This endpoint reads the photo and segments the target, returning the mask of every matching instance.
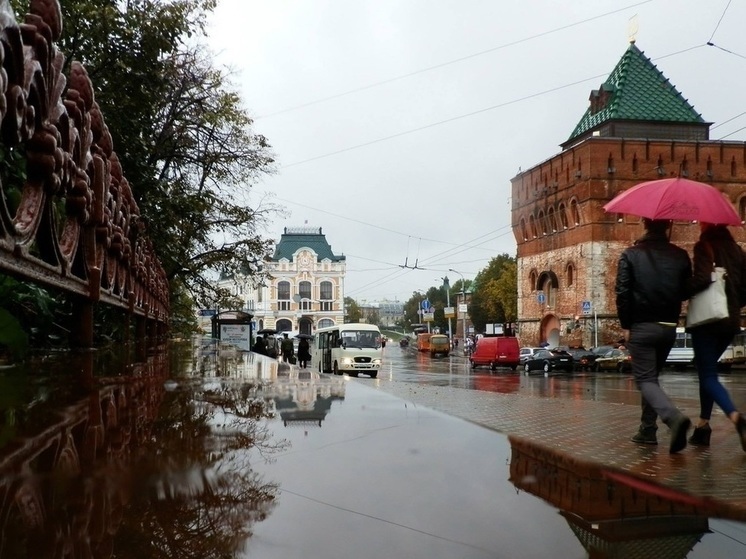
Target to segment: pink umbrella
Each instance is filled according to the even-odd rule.
[[[740,225],[743,221],[731,203],[719,190],[708,184],[677,177],[650,181],[639,184],[620,194],[604,206],[605,212],[630,214],[653,219],[662,219],[696,221],[727,225]]]

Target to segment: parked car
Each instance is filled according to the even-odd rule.
[[[478,342],[475,350],[470,354],[469,358],[472,368],[479,366],[489,366],[493,371],[498,367],[509,367],[515,371],[519,364],[519,344],[517,338],[508,336],[491,336],[481,338]]]
[[[530,358],[538,351],[545,349],[541,347],[522,347],[519,351],[519,361],[521,365],[525,363],[526,360]]]
[[[556,349],[541,349],[535,352],[531,357],[525,360],[523,366],[525,372],[527,373],[533,370],[542,370],[546,373],[556,370],[563,370],[569,372],[573,372],[573,357],[567,351]]]
[[[603,345],[589,349],[585,355],[580,358],[582,370],[591,371],[595,370],[595,362],[598,357],[601,357],[616,347],[612,345]]]
[[[589,360],[588,358],[589,350],[582,347],[577,347],[573,348],[559,348],[563,349],[573,356],[574,370],[591,370],[587,368]]]
[[[629,372],[631,369],[631,356],[628,350],[624,349],[611,349],[604,355],[595,359],[594,368],[596,372],[607,370],[615,370],[621,373]]]

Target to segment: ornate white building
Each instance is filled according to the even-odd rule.
[[[253,278],[240,277],[222,280],[220,285],[229,289],[243,301],[244,310],[254,315],[255,329],[273,328],[279,331],[313,334],[316,329],[342,323],[344,318],[344,281],[346,270],[346,256],[335,255],[320,228],[296,227],[285,229],[272,257],[265,263],[269,277],[261,285],[252,285]]]

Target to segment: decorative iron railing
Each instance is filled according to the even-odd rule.
[[[0,148],[7,155],[20,152],[26,159],[26,179],[22,186],[16,188],[7,177],[0,177],[0,272],[79,295],[81,332],[78,337],[83,346],[92,340],[92,305],[98,302],[120,307],[153,326],[164,325],[169,315],[169,297],[167,277],[148,238],[129,184],[122,171],[110,134],[95,98],[91,81],[81,63],[72,62],[69,76],[62,75],[64,57],[55,44],[62,34],[61,10],[58,0],[32,0],[24,22],[18,24],[6,1],[0,3]]]

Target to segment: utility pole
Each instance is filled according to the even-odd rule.
[[[466,292],[465,287],[465,278],[461,273],[454,269],[449,269],[449,271],[456,273],[460,276],[462,280],[461,293],[461,300],[462,304],[466,305],[466,300],[465,296]],[[463,325],[463,333],[462,331],[463,338],[463,349],[466,350],[466,340],[467,336],[466,327],[466,312],[462,313]]]
[[[446,306],[450,308],[450,298],[449,294],[450,290],[449,280],[447,276],[442,278],[446,292],[446,296],[447,300]],[[453,340],[452,335],[452,327],[451,318],[449,315],[448,320],[448,331],[449,341],[452,345]]]

